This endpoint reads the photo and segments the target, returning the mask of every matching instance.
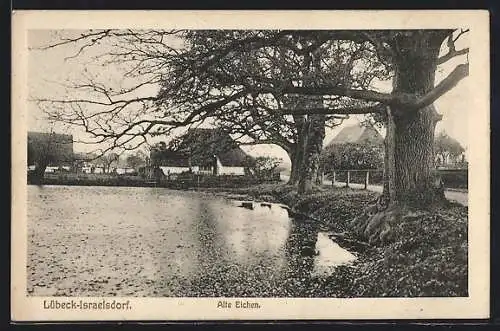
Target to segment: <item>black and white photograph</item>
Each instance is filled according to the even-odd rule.
[[[479,11],[433,12],[339,12],[241,13],[165,12],[147,13],[90,13],[86,19],[74,13],[14,13],[13,22],[20,36],[13,50],[13,90],[15,94],[12,115],[18,139],[14,137],[13,188],[21,217],[13,219],[13,314],[20,319],[153,319],[406,318],[475,318],[488,316],[489,278],[489,74],[488,13]],[[281,15],[282,24],[268,24]]]

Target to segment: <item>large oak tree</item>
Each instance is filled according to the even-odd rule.
[[[40,100],[53,104],[55,100],[65,107],[54,115],[54,119],[82,126],[100,142],[112,140],[112,147],[122,146],[139,136],[168,133],[174,127],[196,124],[228,112],[231,107],[245,99],[255,100],[263,96],[275,98],[272,115],[292,115],[294,120],[307,118],[308,136],[321,135],[322,125],[314,125],[315,119],[322,121],[321,115],[373,114],[386,126],[384,192],[376,213],[358,221],[360,231],[373,240],[383,239],[389,232],[391,222],[399,217],[403,206],[424,206],[444,200],[444,195],[432,173],[434,130],[440,118],[432,103],[468,75],[468,63],[459,64],[449,75],[436,85],[435,78],[438,66],[457,56],[467,54],[468,49],[457,50],[454,43],[467,30],[391,30],[371,31],[349,30],[317,31],[308,30],[246,31],[126,31],[102,30],[67,39],[59,44],[80,42],[80,50],[104,38],[112,39],[119,51],[107,54],[108,61],[127,63],[133,68],[127,73],[142,82],[130,88],[113,93],[104,86],[94,83],[79,85],[99,95],[100,99]],[[247,70],[254,68],[261,69],[264,62],[255,63],[254,55],[262,51],[269,53],[269,48],[283,49],[294,54],[301,62],[322,47],[326,50],[322,56],[331,70],[303,70],[300,64],[295,71],[279,72],[280,63],[271,63],[264,75]],[[376,91],[370,83],[375,75],[369,75],[382,65],[392,76],[392,92]],[[129,92],[155,81],[162,86],[157,95],[130,98]],[[351,55],[358,49],[362,49],[359,59],[361,63],[352,62],[350,69],[342,75],[342,69],[348,67],[348,62],[339,61],[335,47],[342,51],[345,47]],[[290,97],[306,100],[317,97],[335,100],[329,104],[312,102],[300,107],[288,107],[280,99]],[[179,49],[168,46],[163,40],[173,35],[184,43]],[[108,109],[89,115],[81,105],[99,105]],[[360,78],[350,84],[344,78]],[[443,46],[448,50],[444,55],[439,54]],[[108,125],[110,121],[117,121],[117,126]]]

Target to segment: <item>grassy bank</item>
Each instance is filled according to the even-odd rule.
[[[40,183],[34,182],[34,178],[28,176],[28,184],[57,185],[82,186],[114,186],[137,187],[160,187],[176,189],[216,188],[233,188],[253,186],[265,182],[276,182],[276,180],[255,178],[246,176],[226,175],[217,176],[207,175],[195,175],[187,174],[179,175],[174,178],[168,179],[165,178],[157,181],[148,180],[138,175],[98,174],[70,173],[61,173],[59,174],[46,174]]]
[[[235,189],[230,192],[256,199],[285,203],[292,208],[312,216],[315,220],[303,221],[299,226],[304,234],[317,233],[320,229],[342,234],[333,238],[337,243],[357,255],[358,259],[353,265],[340,267],[328,278],[309,279],[307,287],[311,290],[303,296],[368,297],[390,296],[395,297],[467,296],[467,251],[467,224],[468,220],[467,207],[455,204],[430,211],[426,211],[405,219],[398,226],[396,240],[377,247],[371,246],[365,243],[351,231],[351,221],[361,213],[369,201],[376,197],[377,193],[343,188],[323,190],[301,197],[297,196],[289,186],[267,184],[246,188]]]

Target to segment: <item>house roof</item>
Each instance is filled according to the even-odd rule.
[[[251,157],[242,150],[230,136],[229,134],[219,129],[205,128],[197,128],[193,129],[189,129],[187,133],[181,137],[181,142],[178,149],[183,152],[178,152],[168,155],[170,152],[162,151],[161,159],[169,159],[180,158],[180,154],[191,161],[191,165],[196,166],[203,166],[213,162],[213,156],[216,155],[223,166],[243,167]],[[175,163],[173,160],[167,162]]]
[[[242,167],[246,165],[247,165],[247,160],[251,157],[244,152],[240,147],[238,147],[225,152],[224,152],[217,154],[218,157],[220,161],[223,166]]]
[[[166,150],[158,154],[159,155],[158,164],[159,166],[174,167],[190,167],[190,164],[189,155],[188,155],[184,153]]]
[[[376,144],[383,144],[383,138],[381,134],[375,129],[371,126],[363,126],[359,124],[355,125],[349,126],[344,128],[332,139],[328,145],[329,146],[337,144],[350,143],[364,143],[368,142]]]

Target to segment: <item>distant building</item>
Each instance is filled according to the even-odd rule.
[[[171,174],[177,174],[187,172],[199,172],[199,166],[192,166],[190,162],[190,158],[187,154],[180,152],[167,150],[163,150],[165,151],[158,152],[154,155],[155,161],[155,165],[159,167],[163,174],[167,176]]]
[[[364,126],[360,124],[345,127],[336,135],[322,151],[320,166],[321,170],[325,173],[331,173],[336,170],[341,169],[379,169],[383,167],[384,144],[384,139],[380,133],[372,126]]]
[[[466,158],[465,149],[457,140],[451,137],[447,134],[444,131],[436,135],[434,143],[435,162],[436,168],[461,168],[467,166],[467,162]]]
[[[441,132],[435,136],[434,147],[434,155],[435,166],[438,168],[459,168],[466,167],[467,163],[465,149],[458,141],[445,133]],[[336,146],[340,146],[343,144],[355,144],[371,145],[373,150],[380,148],[380,152],[383,153],[384,139],[380,133],[376,129],[371,126],[353,125],[343,128],[328,144],[324,150],[332,149]]]
[[[165,175],[186,172],[211,174],[216,175],[246,175],[249,162],[252,158],[244,152],[228,134],[216,129],[190,129],[186,134],[182,136],[178,144],[174,150],[166,148],[165,143],[157,149],[153,150],[151,154],[151,159],[154,166],[158,166]]]
[[[361,144],[368,143],[376,145],[383,145],[384,139],[380,133],[376,129],[371,126],[364,126],[360,124],[355,124],[357,125],[348,126],[344,128],[331,140],[327,146],[338,144],[348,143],[357,144]]]
[[[238,147],[233,149],[223,152],[216,154],[216,169],[212,169],[216,174],[223,175],[245,175],[249,160],[251,157],[247,155],[244,151]]]
[[[117,174],[120,175],[132,174],[136,174],[137,172],[134,168],[126,167],[117,167],[112,170],[112,172]]]

